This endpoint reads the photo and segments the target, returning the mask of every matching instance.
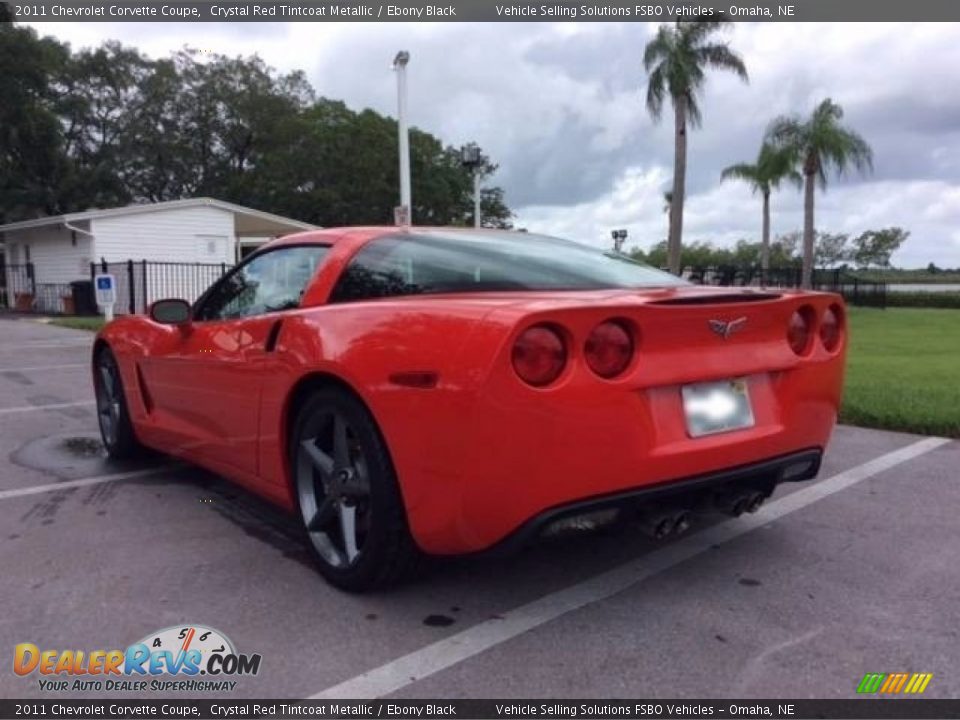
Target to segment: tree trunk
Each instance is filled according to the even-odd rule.
[[[762,233],[761,255],[760,260],[763,280],[766,282],[766,277],[769,270],[770,250],[770,205],[769,207],[770,194],[769,190],[763,193],[763,210]]]
[[[683,223],[683,212],[685,197],[685,184],[687,141],[686,112],[686,97],[674,98],[675,124],[675,154],[672,196],[670,210],[670,222],[668,244],[668,264],[670,272],[676,275],[680,275],[681,250]]]
[[[804,198],[804,220],[803,253],[801,287],[807,289],[811,288],[814,250],[814,209],[815,173],[807,173],[805,177]]]

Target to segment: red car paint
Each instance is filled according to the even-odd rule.
[[[541,512],[573,501],[700,475],[827,444],[841,401],[846,335],[842,300],[835,294],[782,290],[756,301],[757,289],[695,287],[545,292],[484,292],[387,298],[325,305],[345,264],[366,243],[397,228],[323,230],[288,236],[269,245],[325,243],[333,247],[305,290],[300,308],[230,321],[195,321],[183,326],[161,325],[143,316],[123,316],[100,331],[97,344],[108,343],[118,359],[134,429],[141,443],[212,469],[290,510],[297,506],[287,459],[291,401],[301,383],[323,374],[351,388],[370,409],[389,447],[414,539],[424,551],[445,555],[487,549]],[[687,435],[679,388],[691,382],[746,377],[756,422],[752,428],[696,438]],[[569,358],[559,378],[545,387],[534,387],[520,380],[510,358],[514,341],[526,328],[543,323],[563,334]],[[583,348],[593,329],[611,319],[630,330],[636,353],[623,374],[604,380],[588,367]],[[813,319],[808,347],[798,356],[786,339],[792,314],[799,309]],[[824,347],[817,325],[831,307],[839,320],[839,340],[831,352]],[[710,322],[740,320],[737,331],[723,336]],[[265,347],[277,321],[282,322],[272,353]]]

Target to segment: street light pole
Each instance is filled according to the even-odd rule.
[[[615,253],[621,253],[623,245],[626,239],[628,234],[626,229],[620,229],[611,231],[611,236],[613,240],[613,249]]]
[[[474,227],[477,228],[481,227],[480,187],[480,174],[478,170],[474,170],[473,176],[474,186]]]
[[[409,149],[409,136],[407,122],[407,102],[406,67],[411,56],[408,51],[399,51],[394,59],[393,68],[397,75],[398,113],[400,191],[400,208],[395,219],[398,224],[406,225],[412,223],[412,210]]]
[[[461,147],[461,164],[473,173],[474,224],[474,227],[478,228],[482,226],[481,219],[481,197],[480,188],[482,159],[479,147],[473,143]]]

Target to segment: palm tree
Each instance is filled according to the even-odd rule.
[[[764,141],[754,164],[741,163],[729,166],[722,171],[720,180],[735,179],[742,180],[750,184],[752,191],[761,193],[763,202],[761,257],[761,267],[765,274],[769,268],[770,240],[770,196],[772,191],[779,188],[781,182],[786,179],[800,188],[803,179],[795,167],[795,156],[786,149],[775,147]]]
[[[671,220],[672,216],[671,209],[673,201],[673,195],[672,191],[668,190],[663,192],[663,201],[664,199],[663,211],[668,217],[668,241],[672,234],[671,230],[672,224]]]
[[[873,152],[867,142],[855,131],[841,124],[843,109],[828,98],[818,105],[808,120],[804,121],[794,116],[783,116],[774,120],[767,132],[768,141],[792,154],[801,167],[804,178],[804,220],[802,286],[808,289],[811,285],[814,248],[814,205],[815,183],[819,183],[822,190],[826,189],[828,170],[832,169],[839,175],[843,175],[851,165],[860,172],[872,171]]]
[[[675,151],[668,245],[668,265],[671,272],[679,273],[685,187],[688,124],[696,127],[701,124],[702,116],[696,99],[705,82],[705,71],[709,68],[731,70],[745,81],[749,78],[742,58],[724,43],[712,42],[710,36],[731,22],[719,20],[715,21],[677,21],[674,26],[662,25],[653,39],[646,45],[643,60],[645,69],[649,76],[645,103],[655,121],[661,117],[665,98],[669,95],[674,110],[675,128]]]

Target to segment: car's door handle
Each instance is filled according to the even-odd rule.
[[[283,320],[279,319],[274,322],[269,331],[265,342],[264,351],[267,353],[273,352],[276,346]]]

